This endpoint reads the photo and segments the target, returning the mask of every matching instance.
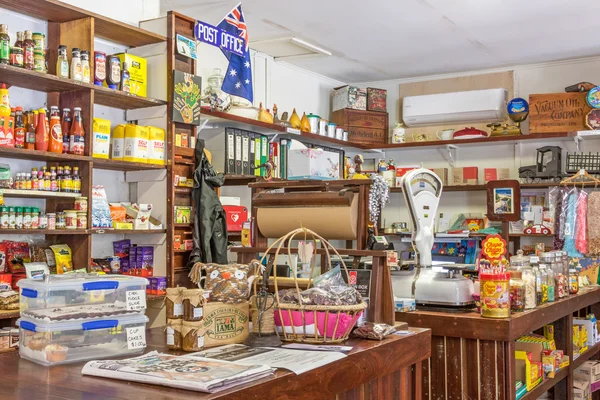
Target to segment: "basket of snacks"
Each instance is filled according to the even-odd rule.
[[[292,265],[292,252],[289,244],[300,235],[304,236],[304,241],[299,244],[299,253],[306,250],[304,246],[308,237],[312,240],[319,240],[322,244],[327,257],[328,271],[316,278],[312,279],[316,257],[310,255],[310,276],[305,290],[300,289],[296,274],[293,274],[295,288],[279,290],[276,267],[273,271],[276,303],[274,313],[275,325],[282,341],[309,343],[338,343],[347,340],[351,331],[367,306],[356,289],[345,282],[342,273],[348,278],[348,271],[343,260],[335,248],[326,240],[311,230],[304,228],[299,228],[276,240],[263,255],[263,261],[272,249],[276,248],[273,260],[277,259],[285,243],[290,265]],[[342,267],[333,267],[330,251],[337,255]]]

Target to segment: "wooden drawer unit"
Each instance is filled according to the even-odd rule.
[[[342,109],[332,113],[332,121],[348,132],[348,141],[355,143],[366,144],[372,145],[383,144],[387,143],[389,120],[388,113],[347,109]]]

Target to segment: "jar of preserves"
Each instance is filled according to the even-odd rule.
[[[522,250],[518,250],[517,255],[510,258],[510,271],[517,271],[521,273],[525,291],[524,295],[525,301],[525,309],[531,309],[535,308],[537,304],[536,297],[536,277],[530,263],[530,257],[524,256]]]
[[[183,288],[178,287],[174,288],[166,288],[166,296],[165,300],[167,319],[182,319],[183,315],[182,294]]]
[[[203,319],[203,306],[204,302],[203,291],[202,289],[184,289],[182,295],[183,315],[184,321],[199,321]]]
[[[516,271],[512,270],[514,271],[510,271],[510,296],[511,312],[520,312],[524,311],[525,307],[525,291],[526,293],[525,285],[522,279],[522,274],[520,271]]]
[[[60,230],[66,229],[66,219],[65,212],[58,212],[56,213],[55,224],[55,229]],[[50,222],[49,220],[49,224],[50,226]]]
[[[171,350],[182,350],[182,319],[167,319],[166,337],[167,347]]]
[[[78,215],[76,210],[65,210],[64,214],[65,216],[65,228],[68,229],[77,229],[77,219]]]
[[[74,208],[78,211],[86,212],[88,208],[88,204],[87,197],[78,197],[77,199],[76,197],[74,204]]]
[[[56,226],[56,213],[47,213],[46,218],[47,216],[47,228],[48,230],[52,230],[57,229]]]
[[[189,352],[194,351],[198,351],[202,349],[204,345],[204,336],[201,334],[203,331],[202,327],[204,322],[200,321],[183,321],[181,335],[182,333],[182,349]]]
[[[578,281],[579,277],[576,269],[573,268],[569,270],[569,293],[572,294],[577,294],[579,290],[579,283]]]
[[[77,213],[77,229],[87,229],[87,212],[83,212],[79,211]]]

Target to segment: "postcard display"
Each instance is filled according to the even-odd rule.
[[[21,317],[17,323],[20,333],[20,356],[37,363],[48,366],[101,358],[109,358],[142,353],[146,346],[146,325],[149,319],[145,316],[147,279],[138,277],[118,275],[101,277],[96,274],[74,274],[72,275],[47,275],[44,280],[25,279],[18,282],[21,292],[20,301]]]

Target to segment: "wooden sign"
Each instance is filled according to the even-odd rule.
[[[388,135],[388,112],[365,111],[348,109],[347,108],[332,112],[332,121],[348,132],[348,141],[363,144],[386,144]]]
[[[533,94],[529,96],[530,112],[529,116],[530,122],[529,129],[530,133],[570,132],[571,131],[586,130],[586,126],[585,122],[586,116],[591,109],[586,101],[587,93],[555,93],[553,94]]]

